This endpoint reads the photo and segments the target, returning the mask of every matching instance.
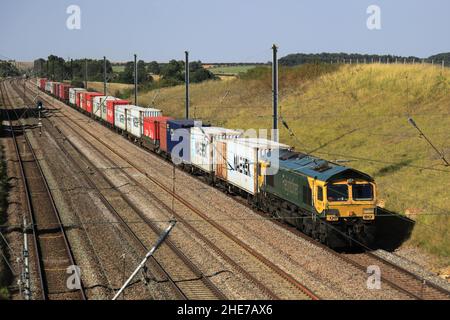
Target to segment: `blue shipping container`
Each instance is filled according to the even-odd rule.
[[[184,163],[190,163],[190,128],[195,125],[195,121],[192,119],[183,119],[179,120],[169,120],[166,127],[167,133],[166,135],[167,139],[167,152],[171,155],[173,150],[179,143],[180,145],[174,150],[174,154],[172,158],[177,158],[181,159]]]
[[[167,133],[167,152],[172,155],[172,151],[174,151],[173,157],[180,159],[185,163],[190,163],[190,128],[195,126],[200,127],[209,127],[210,125],[203,124],[200,120],[186,119],[181,119],[177,120],[169,120],[166,127]],[[175,146],[177,148],[174,150]]]

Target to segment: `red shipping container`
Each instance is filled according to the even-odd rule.
[[[41,90],[45,90],[45,85],[47,81],[47,79],[45,78],[41,79],[40,80],[40,88]]]
[[[84,97],[84,101],[82,101],[82,108],[88,112],[88,113],[92,113],[93,107],[93,98],[97,96],[104,96],[104,94],[95,92],[85,92],[83,96],[81,97]]]
[[[69,99],[69,90],[72,86],[68,84],[63,84],[60,86],[59,97],[61,100],[68,101]]]
[[[172,119],[164,119],[166,120],[161,120],[159,123],[159,130],[160,138],[159,136],[160,146],[160,150],[161,150],[167,153],[167,122]]]
[[[65,84],[61,83],[58,87],[57,96],[59,98],[61,98],[61,92],[63,89]]]
[[[154,141],[158,141],[160,138],[160,129],[159,122],[164,121],[170,120],[173,118],[165,116],[160,116],[162,117],[145,117],[143,121],[143,128],[144,130],[143,135]]]
[[[130,102],[126,100],[107,100],[106,102],[107,112],[106,117],[106,121],[114,126],[114,117],[115,111],[114,109],[116,105],[126,105],[130,104]]]

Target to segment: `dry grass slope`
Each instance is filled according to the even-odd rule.
[[[110,95],[116,95],[116,92],[119,91],[123,92],[125,90],[130,89],[134,87],[132,84],[112,83],[108,83],[107,86],[107,94]],[[104,86],[103,82],[88,82],[88,88],[90,88],[94,90],[99,92],[103,92]]]
[[[408,115],[412,116],[417,124],[446,156],[450,159],[450,70],[426,65],[349,65],[314,71],[314,66],[297,67],[280,70],[280,95],[281,115],[295,133],[295,138],[290,137],[287,130],[281,129],[281,141],[293,145],[299,150],[307,151],[329,160],[352,160],[348,165],[373,175],[379,186],[379,196],[388,208],[401,213],[415,213],[414,219],[418,221],[411,242],[443,257],[450,258],[449,230],[450,226],[450,170],[407,121]],[[238,128],[269,128],[271,124],[271,93],[270,70],[256,70],[259,74],[232,81],[211,81],[191,86],[192,116],[206,120],[216,125]],[[152,102],[166,114],[181,118],[184,112],[184,86],[179,86],[150,92],[140,97],[140,104],[148,106]]]

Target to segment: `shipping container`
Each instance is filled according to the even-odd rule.
[[[132,135],[138,138],[142,137],[143,129],[143,121],[145,117],[155,117],[162,116],[161,110],[152,108],[145,108],[133,105],[129,105],[126,112],[127,112],[126,118],[127,122],[127,131]]]
[[[101,93],[95,92],[86,92],[80,96],[84,99],[81,103],[83,109],[89,113],[92,114],[93,108],[93,98],[99,96],[105,96]]]
[[[85,99],[86,101],[85,95],[90,92],[88,91],[84,91],[79,93],[79,105],[78,105],[80,109],[85,110]]]
[[[69,103],[73,105],[77,105],[77,93],[84,91],[86,91],[85,89],[81,88],[69,88]]]
[[[214,147],[215,145],[216,152],[214,161],[215,169],[215,176],[225,181],[227,181],[227,173],[228,165],[226,161],[226,156],[227,150],[226,145],[227,147],[226,141],[221,140],[223,141],[216,141]]]
[[[61,87],[63,84],[61,83],[57,83],[57,84],[54,91],[55,91],[54,94],[58,99],[60,97],[60,93]]]
[[[215,156],[224,157],[227,155],[221,153],[220,149],[216,149],[216,142],[225,140],[238,138],[242,136],[242,131],[240,131],[218,127],[194,127],[191,128],[190,135],[190,153],[191,151],[190,160],[192,165],[199,168],[205,172],[212,173],[215,171],[214,161],[217,157]]]
[[[50,81],[46,81],[45,84],[45,91],[49,93],[51,92],[52,84],[52,82]]]
[[[159,141],[160,139],[160,122],[162,121],[166,122],[168,120],[174,119],[173,118],[165,116],[160,116],[158,117],[144,117],[143,135],[153,141]]]
[[[60,85],[59,94],[59,98],[64,101],[68,101],[69,99],[69,90],[71,87],[71,85],[67,84],[62,84]]]
[[[160,136],[159,143],[159,149],[165,153],[167,153],[168,155],[167,148],[167,142],[168,124],[167,122],[173,119],[161,119],[163,120],[159,121],[159,132]]]
[[[171,120],[173,118],[165,116],[159,117],[144,117],[143,128],[143,135],[142,140],[144,145],[149,148],[154,150],[155,149],[160,148],[160,139],[162,135],[161,133],[160,124],[162,122],[166,123],[167,120]],[[163,131],[165,133],[165,125]],[[164,133],[164,137],[166,136]]]
[[[190,130],[194,125],[201,126],[201,121],[196,121],[192,119],[184,119],[180,120],[171,120],[167,121],[166,130],[166,141],[167,143],[165,152],[171,156],[172,160],[176,159],[186,163],[190,163]]]
[[[58,87],[60,83],[58,82],[53,82],[52,84],[51,91],[50,93],[55,96],[57,96],[57,95],[59,91],[58,88],[60,87]]]
[[[115,124],[115,106],[120,105],[129,105],[129,101],[117,98],[117,100],[107,100],[106,103],[106,109],[105,106],[102,106],[102,119],[107,122],[114,126]]]
[[[225,163],[221,163],[226,166],[227,170],[226,175],[226,181],[231,184],[236,186],[254,196],[259,191],[258,182],[258,164],[264,161],[270,163],[269,169],[277,170],[279,158],[279,154],[291,149],[289,146],[265,139],[255,138],[239,138],[221,141],[226,144],[226,154]],[[224,150],[224,147],[220,142],[217,149]],[[219,177],[223,177],[222,173]]]
[[[41,80],[40,78],[40,88],[41,90],[45,90],[47,80],[46,78],[42,78]]]
[[[75,100],[76,104],[75,102],[76,107],[81,108],[81,95],[88,90],[84,90],[82,91],[77,91],[76,94],[76,102]]]
[[[102,108],[104,105],[105,113],[106,111],[106,102],[107,100],[111,100],[118,99],[112,96],[107,96],[101,95],[103,96],[99,96],[93,97],[92,102],[92,113],[96,116],[100,118],[102,118]]]
[[[127,111],[130,107],[130,105],[116,105],[114,109],[114,126],[124,131],[128,130],[127,129],[127,123],[126,119]]]

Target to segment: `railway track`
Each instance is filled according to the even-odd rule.
[[[343,253],[337,252],[296,229],[296,228],[274,219],[273,223],[310,242],[322,248],[328,252],[361,270],[366,273],[369,266],[379,266],[382,273],[381,277],[383,282],[389,285],[395,289],[406,294],[416,300],[432,300],[430,299],[446,300],[450,300],[450,292],[444,288],[426,280],[419,276],[381,257],[370,251],[354,253]],[[266,218],[268,214],[255,209],[249,205],[246,200],[238,197],[233,197],[233,199],[242,205],[251,208],[261,216]]]
[[[150,258],[151,270],[157,273],[162,278],[170,284],[178,299],[196,300],[203,299],[227,299],[222,293],[200,269],[188,259],[180,249],[174,245],[170,239],[166,239],[165,243],[158,249],[158,254],[163,262],[153,256]],[[96,191],[103,203],[114,215],[118,220],[123,229],[131,236],[137,247],[141,249],[143,257],[150,249],[144,242],[152,238],[156,239],[162,232],[155,223],[146,218],[144,214],[138,209],[126,195],[120,195],[130,207],[134,213],[134,217],[126,217],[134,222],[139,220],[146,224],[152,230],[151,234],[135,230],[127,222],[106,197],[102,193],[95,182],[92,170],[105,181],[110,184],[112,190],[114,187],[109,180],[89,159],[82,155],[81,151],[69,140],[64,137],[61,131],[54,125],[50,119],[45,119],[50,125],[46,126],[46,130],[51,131],[56,141],[59,146],[76,167],[78,171],[83,173],[91,188]],[[71,148],[76,151],[78,157],[83,159],[76,159],[67,148],[62,141],[69,143]],[[17,86],[13,84],[13,89],[19,93]],[[28,97],[22,95],[23,98],[29,102]],[[86,166],[81,166],[82,161]],[[86,172],[87,167],[90,171]]]
[[[67,285],[68,273],[68,267],[76,265],[66,234],[53,198],[37,158],[20,120],[20,116],[14,109],[6,89],[2,82],[1,91],[5,104],[10,106],[10,110],[16,118],[17,126],[13,124],[9,111],[5,112],[9,125],[23,182],[29,218],[29,226],[32,232],[34,253],[39,284],[36,291],[31,293],[33,298],[47,300],[51,299],[60,300],[72,299],[85,300],[86,296],[82,280],[78,289],[69,289]]]
[[[365,273],[367,272],[367,267],[373,265],[379,266],[381,270],[381,276],[382,282],[407,295],[414,299],[450,299],[450,292],[443,288],[429,281],[425,281],[417,275],[378,256],[371,252],[355,253],[351,254],[339,253],[321,244],[292,227],[278,221],[275,221],[278,225],[319,246],[341,259],[359,269]],[[137,169],[159,187],[169,193],[172,194],[170,189],[146,174],[145,171]],[[175,194],[177,200],[189,207],[189,202],[184,199],[180,198]],[[238,202],[248,206],[245,202],[233,197]],[[131,166],[135,167],[131,161],[124,160]],[[268,214],[257,212],[264,217]],[[85,129],[76,124],[80,128],[87,132]],[[197,208],[190,208],[195,212]],[[109,149],[114,152],[109,146],[105,146]],[[199,215],[202,216],[200,211]]]
[[[320,298],[300,282],[250,247],[216,222],[209,219],[202,211],[190,204],[188,200],[175,193],[167,186],[148,174],[136,164],[119,153],[106,143],[81,126],[74,120],[66,116],[59,118],[64,124],[75,132],[82,132],[87,135],[79,135],[80,138],[90,145],[100,154],[104,153],[90,141],[85,137],[87,136],[96,141],[102,148],[106,149],[116,157],[119,158],[148,179],[157,187],[204,221],[224,236],[253,260],[253,264],[262,269],[261,272],[269,272],[277,276],[279,281],[283,282],[300,293],[299,298],[316,300]],[[278,294],[271,288],[269,288],[265,285],[233,259],[229,256],[214,243],[198,231],[192,224],[170,208],[152,192],[145,186],[130,175],[118,165],[115,163],[113,164],[136,185],[141,187],[148,195],[165,207],[168,212],[179,221],[183,223],[190,231],[207,244],[220,256],[246,277],[263,292],[273,299],[279,299]],[[50,106],[54,105],[48,96],[42,96],[42,99],[46,101]],[[60,110],[58,107],[54,109]]]
[[[295,228],[277,220],[273,220],[273,223],[310,242],[315,244],[338,258],[341,259],[366,273],[369,266],[378,266],[381,271],[381,279],[382,283],[386,284],[416,300],[430,300],[434,299],[441,300],[450,300],[450,292],[444,288],[425,280],[421,277],[381,257],[370,251],[351,253],[343,253],[335,251],[325,245],[306,235]],[[235,199],[239,203],[248,206],[247,202]],[[257,213],[262,216],[267,216],[267,214],[258,211]]]
[[[386,283],[418,300],[450,300],[450,292],[434,284],[423,279],[417,275],[410,272],[378,256],[371,252],[364,252],[362,253],[357,253],[347,254],[341,253],[339,256],[362,270],[366,271],[369,266],[378,266],[381,271],[381,276],[382,284]]]

